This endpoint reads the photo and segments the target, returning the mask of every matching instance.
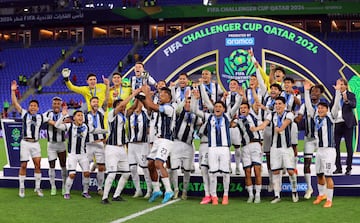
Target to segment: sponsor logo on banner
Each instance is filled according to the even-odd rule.
[[[230,55],[229,56],[224,58],[224,73],[226,74],[222,74],[222,78],[227,79],[229,83],[230,79],[234,79],[236,80],[241,84],[246,85],[243,87],[248,87],[247,81],[249,80],[250,76],[256,72],[256,69],[247,50],[241,49],[237,49],[233,51],[232,51]]]
[[[283,183],[281,188],[283,189],[280,191],[285,192],[290,192],[292,191],[292,187],[290,183]],[[307,190],[307,184],[305,183],[298,183],[297,186],[297,192],[303,192]]]

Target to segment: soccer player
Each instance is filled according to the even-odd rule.
[[[113,85],[110,89],[109,95],[108,108],[111,109],[112,109],[113,102],[117,99],[121,99],[120,98],[124,100],[131,94],[131,88],[129,87],[124,87],[123,84],[124,86],[126,82],[124,81],[123,83],[122,77],[120,73],[113,73],[112,76],[112,81]],[[127,108],[131,106],[129,103],[127,106]]]
[[[129,140],[128,147],[128,157],[132,179],[136,189],[135,193],[133,197],[140,197],[143,195],[142,191],[140,187],[140,178],[138,172],[138,164],[142,168],[144,176],[145,181],[147,186],[147,192],[144,198],[150,198],[151,194],[151,187],[152,187],[147,158],[149,151],[148,137],[147,133],[149,129],[149,118],[146,110],[145,110],[141,101],[135,98],[134,104],[128,109],[126,113],[128,120],[128,136]]]
[[[190,92],[191,94],[192,87],[190,86],[188,86],[189,81],[188,77],[186,73],[181,73],[178,78],[178,86],[175,85],[175,83],[170,83],[170,87],[172,94],[172,101],[178,104],[185,100],[187,92]]]
[[[307,189],[304,196],[305,199],[310,199],[313,192],[311,181],[311,170],[310,168],[312,160],[313,155],[317,148],[317,141],[315,137],[315,124],[312,116],[311,116],[306,108],[305,104],[302,104],[295,119],[295,122],[300,123],[303,118],[305,119],[305,126],[304,149],[304,175],[307,186]],[[317,108],[320,101],[320,98],[324,91],[324,87],[318,84],[317,85],[311,86],[310,89],[304,89],[310,91],[310,96],[311,104],[315,111],[316,114]]]
[[[67,132],[69,136],[68,143],[68,148],[67,169],[69,174],[66,180],[64,199],[70,199],[70,191],[74,180],[76,176],[76,168],[78,163],[82,169],[83,175],[83,189],[82,196],[87,199],[91,198],[88,192],[90,177],[90,167],[85,146],[86,136],[91,132],[96,133],[102,133],[106,133],[106,130],[101,129],[97,129],[97,132],[96,132],[91,125],[90,127],[84,123],[84,115],[82,111],[76,110],[73,115],[73,122],[69,123],[63,123],[64,118],[68,118],[68,112],[66,107],[63,107],[62,112],[62,117],[55,123],[55,127],[59,129]]]
[[[256,117],[250,113],[250,106],[247,102],[243,102],[240,106],[240,114],[239,119],[237,123],[237,128],[239,129],[240,135],[241,146],[242,146],[241,158],[245,172],[245,181],[246,189],[249,194],[248,203],[260,203],[261,199],[260,196],[262,180],[261,175],[262,156],[261,139],[261,135],[259,131],[252,132],[249,128],[258,126],[258,121]],[[255,201],[253,191],[254,190],[252,182],[251,175],[252,168],[254,169],[255,177]]]
[[[53,125],[48,123],[47,131],[48,141],[47,148],[49,167],[49,175],[51,187],[51,195],[56,195],[55,172],[55,164],[57,157],[59,160],[61,169],[62,183],[62,195],[66,194],[65,193],[65,184],[67,176],[66,163],[66,153],[65,136],[65,132],[54,127],[55,122],[60,118],[61,114],[61,109],[62,99],[59,97],[54,97],[52,100],[52,109],[44,113],[43,116],[49,119],[54,121]]]
[[[309,82],[305,82],[304,86],[305,92],[305,104],[310,116],[313,117],[315,125],[315,135],[317,142],[318,150],[316,154],[316,171],[318,182],[318,188],[319,194],[313,204],[320,204],[322,200],[327,200],[323,207],[328,208],[332,207],[333,191],[334,187],[334,183],[332,177],[335,166],[336,153],[334,139],[334,117],[337,117],[340,108],[340,104],[341,92],[340,94],[341,85],[339,81],[335,87],[336,92],[334,101],[334,105],[331,110],[332,113],[328,112],[329,108],[327,103],[323,102],[318,102],[317,112],[313,107],[310,99],[309,92],[310,86],[311,86]]]
[[[152,76],[146,71],[145,70],[144,65],[142,62],[138,61],[137,63],[136,61],[134,68],[135,76],[132,76],[131,79],[131,83],[132,91],[136,90],[136,89],[140,88],[144,85],[151,85],[156,86],[156,82]]]
[[[153,111],[157,113],[155,124],[156,136],[148,158],[148,165],[152,181],[153,191],[151,196],[148,202],[152,202],[163,194],[160,190],[159,179],[158,171],[160,173],[161,179],[166,191],[163,199],[161,203],[166,203],[172,198],[174,194],[171,188],[168,172],[164,167],[164,163],[165,163],[173,146],[173,132],[175,124],[176,114],[175,109],[170,103],[172,99],[171,92],[169,88],[165,87],[161,88],[159,94],[159,104],[155,104],[150,97],[150,90],[149,86],[144,86],[141,88],[145,96],[143,103],[146,109]]]
[[[183,183],[183,189],[181,198],[186,201],[187,197],[187,191],[190,180],[190,174],[194,158],[194,149],[192,145],[194,131],[200,123],[200,121],[196,115],[190,111],[190,105],[191,99],[187,98],[178,105],[176,110],[177,114],[176,123],[174,134],[175,139],[173,148],[170,155],[171,171],[170,176],[171,174],[172,181],[171,179],[174,189],[174,200],[178,197],[179,188],[178,187],[178,169],[182,168],[184,170]]]
[[[263,132],[263,150],[265,154],[266,158],[269,180],[268,190],[269,192],[273,191],[273,187],[272,180],[273,172],[271,168],[270,147],[271,149],[272,139],[272,130],[270,126],[266,126]],[[267,116],[273,112],[274,111],[275,99],[279,96],[281,95],[282,89],[280,85],[278,84],[272,84],[270,88],[270,92],[268,96],[266,97],[265,98],[263,104],[259,104],[260,108],[263,112],[262,113],[264,114],[263,119],[265,120]]]
[[[95,96],[99,98],[99,105],[101,108],[105,100],[106,89],[106,85],[101,83],[97,83],[97,78],[95,74],[93,73],[88,74],[86,82],[87,82],[88,86],[76,86],[72,84],[69,78],[71,71],[70,69],[66,68],[65,67],[62,71],[62,76],[64,77],[65,83],[69,90],[73,91],[76,93],[81,94],[84,98],[86,102],[87,106],[87,110],[89,111],[91,110],[90,99]],[[103,75],[103,80],[105,80],[104,76]]]
[[[104,142],[106,139],[106,134],[88,133],[86,141],[86,147],[88,158],[90,164],[95,159],[98,170],[97,175],[97,191],[99,195],[102,195],[103,193],[102,187],[104,182],[105,161]],[[95,96],[90,99],[91,110],[85,114],[85,123],[89,126],[91,126],[95,129],[105,129],[104,117],[104,113],[107,106],[107,100],[106,98],[102,108],[99,105],[99,98]],[[109,95],[108,91],[106,94]]]
[[[203,109],[204,104],[202,100],[203,96],[205,94],[204,91],[207,94],[212,104],[213,103],[220,99],[223,93],[223,91],[220,86],[212,81],[212,75],[210,71],[208,70],[203,70],[202,73],[202,77],[199,86],[201,97],[199,104],[200,105],[200,109]]]
[[[192,92],[191,100],[190,111],[197,114],[200,119],[202,124],[197,133],[196,136],[200,138],[199,155],[199,163],[202,177],[203,181],[203,185],[205,194],[200,203],[201,204],[208,204],[212,202],[210,194],[209,170],[208,155],[209,149],[208,145],[207,126],[207,121],[204,117],[203,112],[208,112],[213,111],[213,104],[211,103],[206,106],[204,106],[202,111],[199,109],[199,105],[200,93],[197,86],[195,87]],[[206,93],[203,98],[209,97]],[[203,102],[210,101],[209,98]]]
[[[12,103],[17,111],[21,114],[23,127],[22,128],[22,139],[20,143],[20,159],[21,165],[19,171],[19,197],[24,198],[25,196],[25,183],[27,164],[31,155],[34,165],[35,187],[35,191],[39,197],[43,197],[43,193],[40,188],[41,180],[41,171],[40,167],[41,159],[41,150],[39,142],[39,134],[41,125],[45,122],[54,123],[52,120],[48,120],[47,118],[40,114],[38,114],[39,109],[39,105],[38,101],[34,100],[30,100],[28,110],[23,109],[19,103],[16,97],[15,92],[18,86],[14,79],[11,84],[11,95]]]
[[[120,195],[130,175],[130,172],[128,158],[125,147],[126,142],[125,129],[126,118],[125,114],[125,108],[128,102],[136,95],[141,91],[139,89],[132,92],[130,96],[124,100],[120,99],[114,101],[113,105],[113,109],[109,112],[108,117],[109,126],[110,134],[106,141],[105,152],[105,162],[106,170],[108,174],[105,181],[104,189],[101,204],[108,204],[110,203],[108,199],[109,194],[113,181],[116,177],[116,173],[121,173],[121,176],[114,194],[113,195],[112,201],[122,201],[124,200]]]
[[[293,113],[285,110],[286,104],[285,97],[280,96],[275,99],[275,112],[269,114],[261,125],[257,127],[251,127],[252,132],[258,131],[263,129],[270,124],[271,124],[272,141],[271,145],[270,154],[270,162],[273,178],[273,187],[275,196],[270,203],[277,203],[281,201],[280,197],[281,185],[281,177],[280,172],[283,168],[287,169],[292,187],[292,198],[293,202],[298,202],[297,183],[296,175],[294,172],[295,165],[294,160],[294,152],[291,146],[291,123],[294,117]]]
[[[224,92],[222,100],[225,104],[227,109],[227,111],[229,111],[237,104],[239,105],[243,100],[244,96],[244,92],[242,88],[239,86],[239,82],[235,79],[231,79],[229,83],[229,92]],[[231,141],[234,146],[235,152],[235,165],[236,163],[235,173],[236,175],[240,175],[240,159],[241,161],[240,145],[241,143],[238,136],[239,134],[238,129],[234,128],[231,128],[230,131]],[[237,119],[238,115],[237,111],[231,118],[232,120]],[[230,164],[230,172],[232,172],[231,165],[231,161]]]

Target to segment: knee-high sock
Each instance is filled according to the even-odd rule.
[[[144,177],[146,184],[147,188],[147,192],[151,193],[152,189],[152,182],[150,176],[150,174],[148,168],[143,168]]]
[[[163,184],[165,188],[165,191],[168,192],[172,191],[170,183],[169,177],[164,178],[162,177],[161,179]]]
[[[274,193],[275,197],[280,197],[281,185],[281,175],[279,174],[274,174],[272,178],[273,178],[273,183]]]
[[[109,193],[112,185],[113,180],[115,179],[116,173],[109,173],[106,178],[104,188],[103,196],[102,198],[103,200],[108,198]]]
[[[253,197],[254,196],[253,191],[253,185],[248,185],[250,186],[246,186],[246,190],[248,191],[249,197]]]
[[[190,173],[189,171],[185,171],[184,173],[183,180],[183,191],[187,191],[188,190],[188,186],[190,181]]]
[[[217,174],[215,173],[209,173],[210,185],[210,195],[213,197],[217,197],[216,188],[217,190]]]
[[[261,184],[259,185],[255,185],[255,196],[260,196],[262,185]]]
[[[307,186],[308,189],[312,189],[311,180],[311,174],[309,173],[305,173],[304,175]]]
[[[25,185],[24,184],[26,176],[24,175],[19,175],[19,188],[25,188]]]
[[[34,174],[35,178],[35,189],[40,189],[41,179],[42,174],[40,173],[36,173]]]
[[[105,175],[104,171],[98,171],[97,176],[97,181],[98,185],[97,188],[98,190],[102,189],[104,182],[104,175]]]
[[[332,201],[333,197],[333,191],[335,190],[326,188],[326,192],[327,200]]]
[[[51,168],[48,170],[48,174],[50,179],[49,179],[51,186],[51,188],[56,188],[55,181],[55,168]]]
[[[326,186],[324,185],[317,184],[318,190],[319,191],[319,195],[324,195],[326,192]]]
[[[114,197],[120,196],[120,195],[122,191],[125,186],[126,182],[127,182],[130,175],[129,173],[123,173],[122,176],[121,176],[119,181],[117,187],[113,196]]]
[[[204,188],[205,196],[210,196],[210,188],[209,175],[208,168],[203,166],[201,166],[201,172],[203,180]]]
[[[140,178],[138,172],[137,165],[131,165],[130,167],[131,175],[136,191],[141,191],[140,184]]]
[[[88,193],[90,178],[91,177],[84,177],[83,175],[83,182],[82,180],[83,184],[83,193]]]
[[[70,194],[70,191],[74,180],[72,179],[68,176],[66,180],[65,187],[65,194]]]
[[[170,170],[168,171],[170,176],[170,182],[173,186],[174,190],[178,190],[177,191],[179,190],[178,183],[179,185],[178,180],[178,170],[176,169],[174,170]]]
[[[224,194],[222,195],[227,196],[228,196],[230,181],[230,175],[229,173],[225,173],[223,174],[223,178]]]
[[[295,173],[291,176],[289,176],[289,178],[292,188],[292,192],[297,192],[297,177]]]

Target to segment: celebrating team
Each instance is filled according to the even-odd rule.
[[[138,171],[138,166],[142,169],[147,188],[146,196],[150,203],[163,196],[162,204],[179,197],[178,169],[182,168],[184,173],[181,199],[187,199],[187,190],[193,165],[195,147],[192,140],[198,138],[200,142],[199,161],[205,194],[200,203],[218,205],[219,201],[217,194],[217,177],[222,175],[224,192],[220,203],[226,206],[229,202],[229,190],[231,167],[231,145],[235,148],[236,174],[240,174],[240,160],[245,173],[245,187],[249,195],[247,203],[261,203],[260,193],[262,186],[261,170],[263,153],[265,152],[269,176],[269,191],[274,191],[274,197],[270,203],[276,203],[280,201],[281,182],[283,170],[287,171],[291,185],[293,202],[300,200],[297,191],[297,155],[298,123],[305,119],[304,171],[307,188],[304,198],[309,199],[312,193],[310,166],[313,155],[316,149],[316,170],[319,194],[313,204],[319,204],[322,200],[326,200],[324,207],[331,207],[334,185],[331,176],[342,168],[335,165],[338,147],[335,143],[336,126],[344,121],[343,107],[349,106],[351,113],[356,101],[351,92],[347,92],[347,83],[345,79],[339,79],[334,87],[337,92],[330,106],[319,99],[325,88],[318,84],[313,86],[306,80],[304,84],[304,99],[305,103],[301,104],[300,96],[293,89],[294,79],[285,76],[285,71],[281,68],[272,66],[269,77],[260,66],[250,50],[249,52],[256,67],[256,74],[250,77],[249,88],[242,90],[237,80],[229,80],[229,92],[224,92],[220,86],[212,80],[210,71],[204,69],[199,81],[190,85],[187,73],[179,74],[177,84],[171,82],[168,88],[165,81],[156,82],[144,69],[144,65],[139,62],[134,66],[135,76],[131,78],[131,91],[125,91],[119,86],[110,87],[110,81],[103,77],[104,84],[97,84],[96,75],[90,74],[87,78],[88,86],[79,87],[72,85],[69,79],[70,70],[64,69],[62,73],[68,88],[85,96],[89,112],[75,111],[71,121],[66,107],[61,108],[61,98],[53,97],[52,109],[43,114],[37,114],[39,107],[37,100],[30,101],[28,111],[22,109],[15,97],[16,82],[11,83],[12,99],[16,109],[22,114],[23,126],[23,136],[20,153],[21,167],[19,173],[19,197],[25,197],[25,180],[28,157],[32,157],[35,167],[35,190],[39,196],[43,196],[40,186],[41,177],[40,164],[41,157],[38,132],[42,123],[48,122],[48,139],[49,175],[51,186],[51,195],[56,195],[55,174],[55,159],[59,158],[63,182],[62,191],[65,199],[70,199],[70,191],[75,177],[77,163],[83,171],[83,197],[92,198],[88,192],[91,162],[97,169],[98,192],[102,197],[102,204],[110,204],[108,197],[113,182],[117,173],[122,174],[111,201],[122,201],[121,192],[131,174],[136,190],[133,197],[143,196]],[[112,80],[114,84],[119,82],[121,75],[115,72]],[[67,159],[65,148],[65,132],[68,132]],[[351,169],[351,160],[347,159],[347,174]],[[255,187],[251,179],[252,168],[255,175]],[[160,178],[165,189],[164,197],[160,187]],[[150,84],[156,87],[155,93],[151,91]],[[105,169],[107,173],[106,181],[104,174]]]

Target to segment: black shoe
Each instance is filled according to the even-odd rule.
[[[114,197],[113,196],[112,201],[126,201],[120,196],[116,196],[118,197]]]
[[[332,173],[335,174],[342,174],[342,170],[341,169],[337,169]]]
[[[351,174],[351,170],[346,170],[345,175],[346,175],[350,176]]]
[[[110,204],[109,200],[107,198],[103,200],[100,202],[103,204]]]

